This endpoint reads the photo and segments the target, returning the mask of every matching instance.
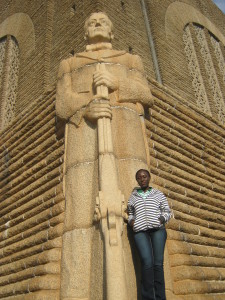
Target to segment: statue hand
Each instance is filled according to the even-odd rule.
[[[93,75],[93,79],[94,87],[96,88],[101,85],[107,86],[110,90],[114,91],[118,89],[119,87],[119,83],[117,77],[106,70],[99,70],[101,71],[96,71]]]
[[[84,115],[85,118],[93,122],[95,122],[97,119],[105,117],[110,119],[112,118],[112,114],[111,107],[108,100],[96,99],[94,101],[90,102],[86,108],[86,111]]]

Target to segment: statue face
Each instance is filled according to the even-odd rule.
[[[103,13],[93,13],[86,22],[85,25],[86,32],[85,35],[86,36],[89,43],[90,44],[92,44],[102,42],[110,42],[112,38],[112,26],[111,22],[107,16]]]

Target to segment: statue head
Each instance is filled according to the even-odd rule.
[[[104,42],[111,42],[113,38],[114,37],[112,32],[113,28],[112,22],[110,20],[106,14],[102,12],[98,12],[96,13],[92,13],[89,17],[85,22],[84,31],[85,29],[85,38],[88,42],[88,44],[94,44]]]

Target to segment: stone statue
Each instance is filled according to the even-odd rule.
[[[61,299],[73,300],[78,299],[98,299],[93,294],[91,274],[94,257],[92,251],[94,242],[93,237],[99,229],[95,224],[94,218],[100,221],[100,226],[104,241],[106,264],[107,299],[130,299],[126,286],[125,268],[123,258],[123,242],[121,237],[123,232],[123,193],[127,199],[134,184],[134,175],[139,168],[147,168],[148,153],[143,120],[143,105],[150,107],[153,103],[152,96],[145,77],[141,60],[139,56],[130,54],[123,51],[113,50],[111,42],[113,38],[112,24],[105,12],[92,13],[85,23],[85,37],[88,43],[86,51],[62,61],[59,68],[57,87],[56,110],[58,116],[67,121],[65,132],[65,146],[64,189],[66,202],[62,257]]]

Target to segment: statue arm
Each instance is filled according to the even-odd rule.
[[[88,95],[85,93],[78,94],[78,93],[73,91],[72,88],[72,84],[71,73],[69,63],[65,60],[63,60],[60,64],[58,75],[57,87],[56,98],[56,112],[59,117],[66,120],[70,118],[72,116],[79,110],[83,107],[85,107],[90,100]]]
[[[119,83],[118,94],[119,102],[131,102],[133,103],[140,102],[144,105],[151,106],[153,105],[153,97],[149,88],[147,80],[144,74],[144,68],[140,57],[136,55],[132,55],[134,56],[131,56],[132,61],[131,68],[128,72],[129,72],[127,77],[125,78],[121,78],[119,79]]]

